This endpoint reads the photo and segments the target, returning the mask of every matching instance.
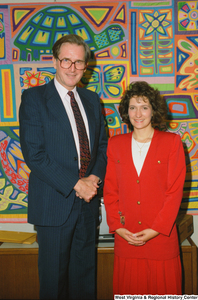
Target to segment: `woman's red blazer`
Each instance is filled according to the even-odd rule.
[[[133,233],[139,232],[147,228],[152,228],[161,234],[150,240],[143,246],[137,247],[129,244],[122,238],[115,233],[115,254],[123,257],[157,259],[155,260],[168,259],[175,257],[179,254],[179,249],[177,231],[175,222],[181,202],[183,193],[183,187],[186,171],[185,158],[183,145],[180,136],[172,133],[155,130],[143,167],[139,176],[138,176],[133,162],[131,149],[132,137],[132,133],[115,136],[109,139],[107,154],[108,156],[108,162],[104,186],[104,200],[107,216],[107,222],[111,233],[114,233],[117,228],[124,227]],[[124,216],[125,224],[121,225],[121,219],[120,215]]]

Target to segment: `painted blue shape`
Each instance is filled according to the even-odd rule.
[[[46,28],[51,28],[49,29],[53,28],[54,21],[54,17],[50,16],[45,16],[44,20],[43,20],[41,25]],[[50,24],[47,24],[49,21],[50,18]]]
[[[178,72],[180,68],[184,62],[189,56],[190,55],[182,51],[177,47],[177,53],[176,51],[177,55],[177,70]]]
[[[175,103],[174,105],[173,103],[172,109],[173,109],[177,112],[173,112],[168,110],[168,115],[170,115],[174,117],[188,117],[190,116],[189,111],[189,107],[188,102],[184,101],[172,100],[168,100],[167,103],[169,109],[169,104],[176,102]],[[181,104],[185,104],[186,112],[185,114],[184,112],[184,106]]]
[[[44,14],[41,12],[40,14],[36,15],[36,17],[32,19],[32,22],[35,24],[39,24],[40,21]]]
[[[54,13],[52,14],[58,13],[56,14],[64,13],[68,12],[68,9],[62,6],[60,7],[56,7],[52,8],[52,7],[46,10],[47,13]]]
[[[197,48],[198,46],[198,36],[189,36],[186,38],[192,42],[192,43],[196,45]],[[197,22],[197,24],[198,24],[198,23]]]
[[[137,53],[136,52],[136,22],[137,22],[136,18],[136,14],[137,13],[133,12],[131,14],[131,71],[132,75],[137,75],[137,71],[136,58]]]
[[[42,30],[39,29],[36,33],[34,38],[30,41],[30,46],[37,46],[50,47],[51,43],[50,40],[51,42],[51,31],[47,31],[46,29],[46,31]],[[42,35],[44,36],[45,35],[48,37],[46,38],[45,36],[45,41],[43,40],[42,39],[39,43],[39,39],[36,37],[39,36]]]
[[[185,80],[183,79],[188,78],[188,75],[177,75],[176,78],[176,87],[178,87],[182,80]],[[184,90],[184,89],[183,88],[183,90]]]

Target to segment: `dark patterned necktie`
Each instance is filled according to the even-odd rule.
[[[89,143],[87,135],[86,130],[82,116],[78,105],[75,99],[74,94],[72,91],[69,91],[68,94],[70,97],[71,101],[71,105],[74,115],[76,123],[79,138],[80,150],[80,157],[81,167],[79,171],[79,178],[83,178],[84,177],[88,166],[90,161],[90,156]]]

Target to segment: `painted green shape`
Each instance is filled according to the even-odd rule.
[[[191,44],[189,44],[189,43],[185,41],[181,41],[181,46],[187,50],[190,50],[191,52],[192,48]]]
[[[100,9],[96,8],[98,9],[88,9],[88,11],[95,20],[97,24],[99,20],[99,23],[104,17],[109,10],[107,9]]]
[[[158,6],[165,6],[170,5],[170,1],[161,1],[153,3],[148,1],[144,1],[146,2],[134,2],[133,4],[134,8],[135,6],[139,7],[143,7],[147,6],[145,7],[151,6],[155,6],[153,7]]]

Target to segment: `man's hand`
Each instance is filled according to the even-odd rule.
[[[88,175],[90,176],[79,179],[75,186],[74,185],[74,189],[76,192],[76,196],[77,196],[82,199],[83,199],[87,202],[90,202],[93,197],[97,194],[97,188],[99,188],[99,187],[98,183],[99,179],[97,176],[93,175]]]
[[[82,179],[88,180],[87,179],[93,182],[94,186],[95,185],[98,189],[99,187],[98,183],[100,179],[98,179],[100,178],[96,176],[92,174],[87,177]]]

